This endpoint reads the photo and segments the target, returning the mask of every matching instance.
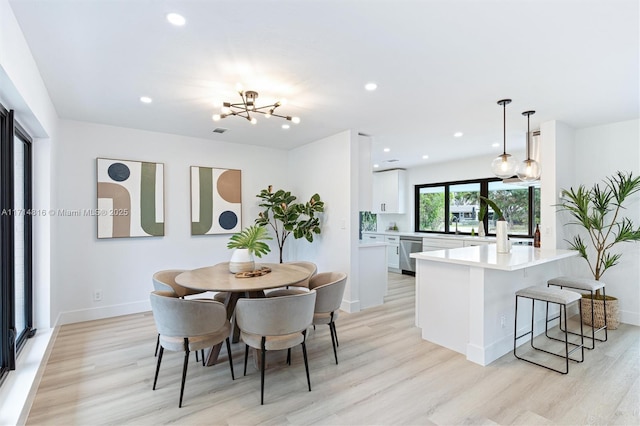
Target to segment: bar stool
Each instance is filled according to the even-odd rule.
[[[606,298],[605,283],[596,280],[566,276],[562,276],[548,280],[547,285],[550,286],[559,286],[561,289],[565,287],[568,288],[582,291],[589,292],[591,296],[591,337],[585,336],[587,339],[591,339],[591,347],[586,346],[586,349],[592,350],[595,346],[595,340],[602,342],[606,342],[608,339],[608,333],[606,309]],[[594,307],[594,302],[593,298],[596,291],[602,289],[603,295],[604,325],[597,329],[595,328]],[[604,329],[605,336],[604,339],[597,339],[594,334]],[[577,334],[572,332],[568,333]]]
[[[576,362],[584,362],[584,340],[582,326],[582,321],[580,321],[580,326],[581,344],[576,344],[568,341],[568,327],[566,327],[566,310],[568,305],[581,299],[581,294],[576,292],[546,287],[532,286],[520,290],[516,292],[515,301],[515,316],[514,347],[513,352],[515,357],[519,359],[563,374],[567,374],[569,370],[569,360]],[[534,346],[533,341],[534,335],[535,313],[535,301],[542,301],[547,303],[554,303],[560,306],[560,315],[564,316],[565,327],[564,331],[565,355],[560,355]],[[521,357],[517,355],[517,340],[530,334],[530,344],[533,349],[547,353],[565,359],[566,366],[564,371],[547,366]],[[518,298],[527,298],[532,300],[531,309],[531,330],[520,335],[517,335],[518,327]],[[581,350],[581,359],[571,359],[569,355],[579,349]],[[569,352],[569,345],[576,346]],[[581,306],[579,303],[580,314],[581,316]]]

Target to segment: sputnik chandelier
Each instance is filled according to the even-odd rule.
[[[300,123],[300,118],[296,117],[281,115],[275,113],[276,109],[285,103],[282,101],[278,101],[273,104],[261,106],[256,106],[256,100],[258,97],[258,92],[250,90],[245,91],[239,87],[238,92],[242,101],[237,103],[224,102],[220,114],[213,114],[213,121],[218,121],[229,116],[238,116],[246,119],[253,124],[258,123],[254,114],[262,114],[267,118],[273,116],[282,118],[295,124]],[[282,128],[289,128],[288,124],[283,124]]]

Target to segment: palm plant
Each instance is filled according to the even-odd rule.
[[[227,248],[232,249],[247,249],[249,253],[260,258],[263,255],[270,252],[270,248],[267,243],[263,242],[265,240],[272,240],[265,228],[257,225],[253,225],[243,229],[241,232],[233,235],[227,245]]]
[[[589,189],[582,184],[576,189],[562,190],[562,201],[558,206],[560,211],[568,211],[573,219],[566,225],[577,225],[582,227],[589,236],[586,240],[580,235],[574,236],[572,240],[566,240],[572,249],[578,251],[580,256],[585,259],[595,280],[600,280],[605,271],[619,263],[621,253],[613,253],[609,251],[619,242],[640,241],[640,227],[636,228],[630,218],[622,217],[623,204],[627,198],[640,190],[640,177],[634,177],[631,172],[618,172],[614,175],[606,178],[601,183],[596,183]],[[590,252],[595,252],[595,256],[590,256]]]

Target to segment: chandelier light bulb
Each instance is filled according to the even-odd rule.
[[[295,124],[299,124],[300,122],[300,118],[298,117],[292,117],[292,122]]]
[[[517,163],[513,157],[509,154],[501,154],[492,161],[491,165],[491,169],[494,175],[503,179],[511,177],[515,174],[516,164]]]
[[[225,106],[224,106],[221,108],[221,112],[224,114],[228,114],[232,111],[231,110],[229,107]]]
[[[257,122],[256,118],[252,117],[250,120],[251,124],[254,124],[254,126]]]
[[[221,115],[217,114],[214,114],[212,117],[213,121],[218,121],[222,118]]]

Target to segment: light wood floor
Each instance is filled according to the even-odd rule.
[[[284,353],[269,353],[265,390],[265,406],[260,406],[260,374],[250,366],[247,377],[242,376],[243,344],[232,345],[237,380],[231,379],[224,349],[221,356],[225,362],[212,367],[203,367],[192,359],[189,366],[183,409],[177,407],[183,354],[166,351],[156,391],[151,390],[156,359],[153,355],[156,333],[151,313],[61,326],[28,420],[28,424],[74,425],[237,424],[405,425],[448,424],[609,424],[640,425],[640,328],[624,325],[609,334],[609,341],[586,353],[586,361],[581,364],[572,363],[566,376],[516,360],[510,353],[485,368],[467,361],[464,356],[422,340],[419,329],[414,327],[414,283],[411,277],[390,274],[389,293],[384,305],[353,314],[342,313],[336,324],[340,341],[338,366],[334,364],[328,327],[319,328],[307,338],[313,392],[308,392],[300,350],[294,350],[292,366],[286,366]]]

